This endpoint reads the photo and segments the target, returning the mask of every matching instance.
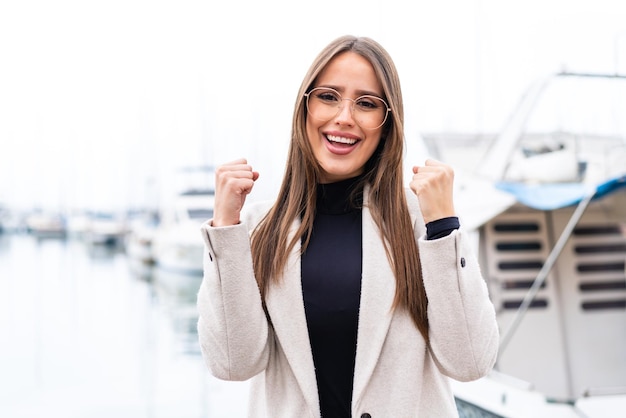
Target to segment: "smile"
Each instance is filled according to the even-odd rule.
[[[331,135],[327,135],[326,137],[328,141],[336,143],[338,143],[350,145],[354,145],[359,140],[352,138],[348,138]]]

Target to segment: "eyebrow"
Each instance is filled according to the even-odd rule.
[[[363,96],[365,95],[374,96],[379,98],[383,98],[383,95],[372,91],[366,90],[356,90],[357,97]],[[321,87],[330,88],[335,90],[342,94],[344,94],[345,90],[345,88],[339,86],[331,85],[319,85],[315,87]]]

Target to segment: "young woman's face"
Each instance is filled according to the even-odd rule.
[[[334,182],[357,176],[364,171],[364,165],[373,154],[381,140],[382,126],[372,128],[371,118],[376,119],[375,112],[380,115],[383,110],[373,110],[382,103],[368,95],[383,98],[383,89],[369,61],[354,52],[345,52],[333,58],[319,76],[314,88],[325,87],[333,90],[326,90],[317,89],[311,92],[309,99],[309,111],[306,123],[307,134],[315,156],[322,169],[322,183]],[[316,106],[325,106],[328,116],[315,118],[313,113],[314,100],[318,101]],[[327,110],[334,105],[337,106],[337,113]],[[366,96],[357,103],[352,100]],[[387,115],[386,105],[383,112]],[[334,95],[333,89],[340,95]],[[319,109],[315,114],[322,114]]]

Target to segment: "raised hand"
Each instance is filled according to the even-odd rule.
[[[453,188],[454,172],[451,166],[432,159],[427,159],[424,166],[414,166],[412,179],[409,185],[418,198],[425,223],[451,216],[456,216],[453,201]]]
[[[254,183],[259,178],[259,173],[255,171],[248,165],[247,160],[242,158],[219,166],[216,170],[216,187],[214,211],[212,226],[226,226],[238,224],[240,221],[240,214],[247,196],[252,190]]]

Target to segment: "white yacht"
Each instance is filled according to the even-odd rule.
[[[26,217],[25,222],[27,231],[34,236],[38,238],[66,238],[67,229],[66,220],[64,216],[58,212],[39,210],[35,210]]]
[[[476,229],[479,260],[496,309],[501,335],[501,343],[496,368],[490,376],[471,383],[453,383],[461,417],[568,417],[605,418],[626,417],[626,76],[593,74],[560,73],[541,80],[528,91],[507,124],[478,165],[474,180],[461,187],[458,209]]]
[[[89,212],[84,229],[83,238],[88,245],[99,245],[114,246],[123,245],[128,231],[128,227],[125,215],[117,213],[104,211]]]
[[[152,211],[147,210],[134,215],[129,220],[129,230],[125,240],[125,251],[130,261],[141,264],[150,265],[154,264],[154,256],[152,248],[153,239],[159,224],[158,215]]]
[[[196,181],[175,196],[170,204],[161,211],[160,223],[154,232],[152,243],[152,252],[156,268],[187,274],[200,275],[202,271],[203,242],[200,238],[200,225],[213,216],[214,194],[214,170],[210,167],[202,167],[196,168],[190,168],[183,171],[187,178],[197,173]]]

